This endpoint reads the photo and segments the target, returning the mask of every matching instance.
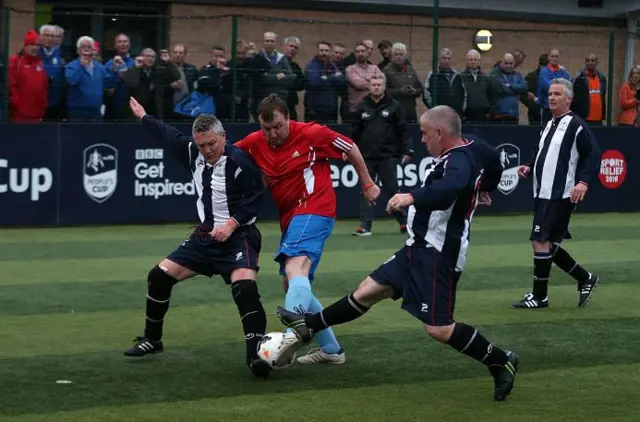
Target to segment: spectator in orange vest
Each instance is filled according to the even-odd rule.
[[[606,116],[606,95],[607,81],[605,75],[597,69],[598,59],[595,54],[589,54],[585,61],[585,68],[579,72],[574,82],[574,95],[571,106],[572,111],[591,125],[601,125]]]
[[[40,44],[37,32],[30,30],[26,35],[24,41],[24,47],[18,54],[11,57],[9,63],[10,97],[8,101],[11,121],[38,122],[43,119],[48,105],[48,76],[39,55]]]

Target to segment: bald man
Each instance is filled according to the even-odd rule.
[[[300,342],[309,342],[315,334],[331,326],[352,321],[362,316],[375,304],[386,299],[403,299],[401,307],[422,322],[427,333],[436,340],[486,365],[494,379],[494,401],[504,401],[512,390],[518,368],[518,356],[513,352],[501,349],[492,344],[472,326],[454,321],[453,312],[457,280],[460,275],[456,270],[464,267],[469,241],[469,227],[481,192],[484,161],[474,142],[467,141],[461,137],[461,121],[456,111],[449,106],[438,106],[424,113],[420,119],[422,141],[435,159],[426,169],[422,186],[409,193],[394,195],[387,204],[388,213],[408,208],[409,217],[408,228],[409,236],[404,246],[362,281],[355,291],[316,314],[304,315],[291,312],[279,307],[277,311],[283,324],[294,330]]]

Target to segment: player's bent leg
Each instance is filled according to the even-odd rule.
[[[425,331],[432,337],[438,341],[445,344],[487,366],[494,379],[494,400],[503,401],[512,391],[519,365],[519,359],[516,353],[503,350],[493,345],[477,330],[466,324],[457,322],[449,325],[439,326],[424,324]]]
[[[309,276],[313,263],[310,257],[305,255],[298,256],[286,256],[284,263],[284,269],[286,284],[286,291],[284,308],[296,314],[308,314],[313,296],[311,288],[311,284]],[[299,339],[292,329],[288,329],[285,335],[276,364],[277,368],[289,366],[295,361],[297,352],[304,344]]]
[[[587,271],[580,265],[574,259],[565,249],[561,247],[559,243],[554,243],[551,248],[551,252],[553,263],[576,280],[579,293],[580,291],[578,306],[581,308],[586,306],[590,300],[592,294],[599,282],[599,277]]]
[[[231,293],[238,310],[245,335],[246,351],[246,362],[254,376],[265,378],[269,375],[270,369],[269,364],[258,358],[257,353],[258,346],[265,333],[267,321],[265,312],[261,302],[258,287],[256,281],[257,271],[254,269],[238,268],[233,270],[230,276],[231,282]]]
[[[532,245],[534,253],[533,264],[534,262],[533,287],[532,292],[525,294],[523,298],[518,302],[512,304],[512,308],[529,309],[539,309],[549,307],[548,292],[548,285],[552,263],[551,242],[544,240],[532,240]]]
[[[174,285],[181,281],[194,276],[195,272],[176,263],[168,259],[164,259],[161,263],[153,267],[148,274],[148,290],[146,304],[146,319],[144,335],[136,337],[134,346],[123,353],[130,357],[140,357],[150,354],[159,353],[163,351],[162,334],[164,318],[169,308],[171,293]]]
[[[346,355],[343,348],[339,344],[335,335],[331,327],[318,331],[315,336],[315,341],[319,344],[320,348],[315,348],[311,350],[306,354],[298,358],[296,362],[303,364],[328,363],[329,364],[342,364],[346,362]],[[324,308],[317,298],[313,294],[308,313],[312,314],[322,312]]]
[[[291,312],[278,306],[277,313],[282,323],[286,326],[293,329],[300,340],[304,342],[309,342],[317,332],[332,326],[349,322],[354,320],[362,316],[376,303],[385,299],[394,297],[395,293],[392,287],[378,283],[370,277],[367,277],[360,285],[355,292],[341,299],[329,306],[319,313],[308,315],[304,315]]]

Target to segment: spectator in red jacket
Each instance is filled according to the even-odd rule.
[[[31,29],[26,35],[24,41],[24,47],[18,54],[11,57],[9,63],[10,96],[9,103],[10,117],[12,121],[38,122],[44,118],[48,103],[48,76],[39,56],[39,35]]]

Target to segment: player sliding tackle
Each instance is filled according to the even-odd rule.
[[[473,327],[453,320],[456,284],[466,258],[471,220],[477,205],[487,160],[476,144],[461,138],[461,123],[457,113],[450,107],[440,105],[424,113],[420,120],[422,140],[435,160],[427,167],[422,186],[406,194],[396,194],[388,202],[387,209],[388,213],[408,208],[408,237],[405,246],[374,271],[360,284],[356,291],[321,311],[307,316],[279,307],[277,311],[282,322],[295,331],[301,343],[310,341],[316,333],[334,325],[349,322],[362,316],[374,305],[384,299],[403,299],[402,308],[422,322],[427,333],[433,338],[486,365],[494,378],[494,400],[504,401],[512,390],[518,368],[517,354],[495,347]]]
[[[270,371],[269,364],[257,356],[258,345],[266,330],[266,316],[260,300],[256,279],[258,268],[258,257],[261,247],[261,236],[255,224],[262,202],[264,190],[261,173],[247,154],[226,142],[225,132],[219,120],[213,115],[200,115],[193,121],[192,136],[186,136],[174,128],[146,114],[145,109],[132,97],[129,104],[133,113],[152,134],[165,141],[168,148],[191,173],[198,193],[197,210],[201,223],[186,241],[148,273],[148,289],[146,305],[146,323],[144,335],[135,339],[136,344],[125,352],[125,356],[138,357],[163,351],[162,335],[164,318],[168,310],[173,287],[180,282],[200,274],[210,277],[218,273],[229,284],[242,321],[246,344],[246,362],[254,376],[267,377]]]
[[[323,307],[312,292],[311,286],[322,254],[324,245],[333,230],[336,214],[336,198],[332,183],[329,159],[341,159],[344,155],[353,164],[361,182],[364,198],[374,202],[381,190],[372,180],[358,148],[350,139],[322,125],[314,123],[302,123],[290,120],[289,110],[285,102],[275,95],[270,95],[260,102],[257,112],[261,128],[235,144],[253,157],[264,176],[279,211],[282,237],[275,259],[280,265],[280,273],[284,276],[285,298],[285,308],[301,314],[320,312]],[[345,362],[345,354],[329,327],[324,330],[318,330],[316,339],[321,347],[299,358],[298,363],[328,363],[339,364]],[[287,332],[283,344],[283,351],[276,362],[277,367],[292,363],[296,352],[302,345],[293,332]]]

